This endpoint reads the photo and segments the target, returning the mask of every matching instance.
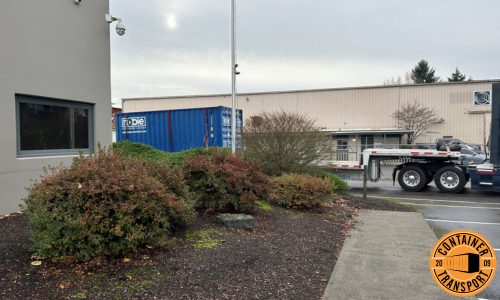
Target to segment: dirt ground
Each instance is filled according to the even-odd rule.
[[[173,238],[172,246],[156,249],[145,247],[136,253],[125,256],[103,258],[100,262],[69,261],[55,263],[45,259],[37,266],[31,264],[37,259],[31,257],[31,253],[22,246],[30,242],[26,230],[26,215],[16,214],[0,219],[2,234],[0,242],[0,299],[302,299],[320,299],[324,291],[348,232],[354,226],[353,217],[360,209],[414,211],[410,208],[377,198],[362,198],[351,196],[337,196],[333,202],[316,209],[304,210],[293,210],[264,204],[247,213],[257,218],[259,227],[251,231],[228,229],[215,222],[217,214],[201,213],[196,223],[177,233]]]

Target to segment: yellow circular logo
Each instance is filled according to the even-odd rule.
[[[494,250],[490,243],[482,236],[475,232],[467,230],[457,230],[447,234],[440,239],[433,248],[430,260],[430,268],[433,278],[440,288],[452,295],[464,297],[474,295],[485,289],[492,280],[495,273],[497,261]]]

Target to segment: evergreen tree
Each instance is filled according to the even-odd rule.
[[[457,67],[454,73],[452,73],[451,77],[452,78],[448,77],[448,82],[461,82],[465,80],[466,79],[466,75],[461,73]]]
[[[411,72],[411,76],[415,84],[428,83],[434,83],[441,82],[441,78],[439,76],[435,76],[435,69],[430,67],[427,61],[423,59],[422,60],[418,62],[412,70]]]

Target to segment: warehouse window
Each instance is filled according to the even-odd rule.
[[[77,154],[80,148],[84,154],[93,151],[93,105],[83,103],[26,96],[16,95],[17,147],[17,157],[47,156],[58,155],[68,155]]]
[[[348,139],[346,138],[344,139],[337,139],[337,150],[348,150]]]

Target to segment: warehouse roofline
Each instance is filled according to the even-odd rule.
[[[487,80],[480,80],[457,82],[443,82],[439,83],[417,84],[389,85],[370,86],[350,87],[333,88],[315,89],[296,90],[280,91],[258,92],[242,93],[238,93],[237,96],[253,95],[274,94],[286,93],[309,92],[321,92],[326,91],[347,90],[370,89],[376,89],[400,87],[400,88],[415,87],[435,86],[440,85],[457,85],[466,84],[495,83],[500,82],[500,79],[491,79]],[[216,94],[194,95],[172,96],[148,97],[126,98],[122,98],[122,102],[130,100],[144,100],[167,99],[189,98],[200,97],[231,97],[231,94]]]

